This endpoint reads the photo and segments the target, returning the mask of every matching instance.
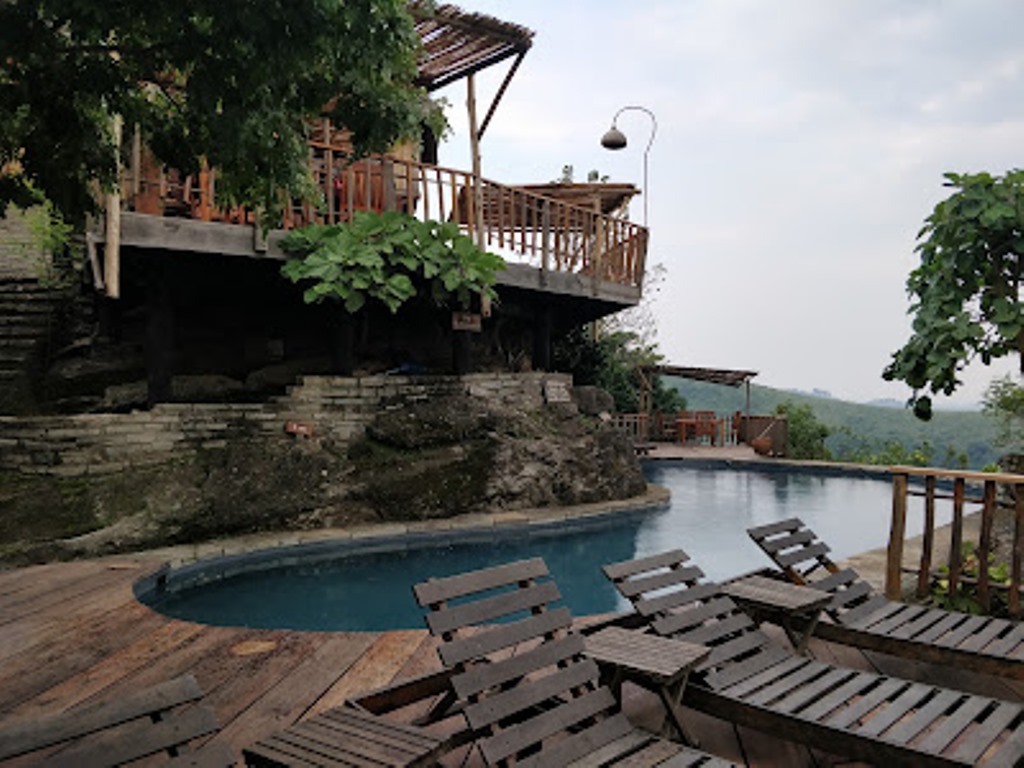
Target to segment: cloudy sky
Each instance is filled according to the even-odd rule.
[[[536,31],[534,43],[482,143],[484,176],[505,183],[550,181],[570,162],[581,181],[592,167],[618,181],[641,182],[644,150],[652,122],[641,112],[626,112],[618,122],[631,144],[617,154],[601,149],[598,140],[622,105],[643,105],[657,115],[657,134],[649,155],[650,261],[664,263],[668,274],[654,301],[661,349],[671,364],[757,369],[760,384],[782,388],[823,389],[845,399],[906,398],[907,388],[880,380],[881,371],[910,332],[904,280],[917,261],[913,246],[923,220],[946,193],[941,175],[947,171],[1000,173],[1021,166],[1024,141],[1024,5],[1018,0],[680,0],[668,2],[584,0],[464,0],[463,7],[522,24]],[[442,150],[442,164],[468,168],[463,83],[445,90],[456,135]],[[974,404],[997,369],[971,369],[952,404]],[[478,83],[479,99],[488,105],[505,65]],[[639,200],[633,207],[635,220],[643,217]]]

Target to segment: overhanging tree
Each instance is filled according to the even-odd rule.
[[[127,125],[139,125],[148,144],[163,161],[185,171],[195,171],[202,157],[219,169],[218,195],[272,213],[279,207],[282,192],[298,195],[310,189],[303,121],[329,104],[334,121],[352,130],[357,151],[384,150],[397,138],[413,133],[423,112],[423,95],[413,86],[418,42],[406,0],[193,0],[5,0],[0,3],[0,212],[11,202],[24,205],[44,194],[67,219],[75,221],[94,205],[95,180],[108,187],[115,178],[116,154],[111,118],[119,114]]]
[[[946,174],[947,185],[956,191],[937,205],[918,235],[921,263],[908,277],[907,289],[912,301],[913,335],[895,354],[882,376],[887,380],[903,380],[915,390],[911,401],[916,415],[927,420],[931,415],[931,398],[926,392],[952,394],[961,384],[958,374],[976,357],[987,365],[994,359],[1017,353],[1024,371],[1024,306],[1020,294],[1024,254],[1024,171],[1013,170],[1000,177],[987,174]]]

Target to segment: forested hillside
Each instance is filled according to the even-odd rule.
[[[899,463],[909,460],[916,450],[918,457],[931,453],[927,463],[936,466],[980,468],[997,461],[1000,449],[994,444],[996,428],[993,420],[979,412],[935,411],[931,422],[923,422],[915,418],[910,410],[859,404],[828,398],[805,395],[754,385],[751,389],[751,414],[773,413],[777,405],[788,401],[796,406],[807,405],[812,409],[816,418],[830,428],[831,432],[826,444],[835,459],[843,461],[866,461],[873,458],[882,463]],[[745,409],[745,392],[743,388],[733,388],[681,379],[665,377],[666,384],[675,387],[686,399],[688,408],[727,413]]]

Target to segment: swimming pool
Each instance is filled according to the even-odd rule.
[[[202,563],[169,572],[162,595],[142,584],[137,590],[141,599],[168,616],[215,625],[310,630],[385,630],[423,626],[422,613],[412,597],[411,586],[419,581],[528,557],[543,556],[574,615],[594,614],[626,608],[600,572],[600,565],[678,548],[684,548],[712,579],[719,580],[768,564],[744,532],[749,527],[798,515],[829,542],[837,559],[886,544],[892,498],[889,480],[815,473],[652,462],[645,468],[650,482],[667,487],[673,495],[669,510],[650,510],[564,525],[507,530],[501,535],[480,532],[426,536],[371,542],[358,549],[320,543],[301,552],[285,549],[250,556]]]

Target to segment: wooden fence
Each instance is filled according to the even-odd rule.
[[[916,595],[922,598],[929,594],[936,571],[944,564],[948,569],[948,590],[951,597],[959,595],[967,584],[976,587],[978,603],[985,612],[991,611],[994,589],[1006,589],[1008,612],[1016,618],[1021,615],[1020,591],[1024,549],[1024,475],[954,471],[930,468],[892,467],[893,496],[891,528],[888,548],[885,590],[889,599],[900,599],[904,548],[907,526],[908,502],[911,497],[923,497],[923,529],[920,561],[917,566]],[[995,585],[990,573],[995,545],[993,530],[996,515],[1001,510],[1013,518],[1009,584]],[[980,511],[980,527],[975,555],[977,562],[972,574],[968,572],[963,552],[965,515]],[[952,507],[948,554],[936,553],[936,504],[947,501]]]

